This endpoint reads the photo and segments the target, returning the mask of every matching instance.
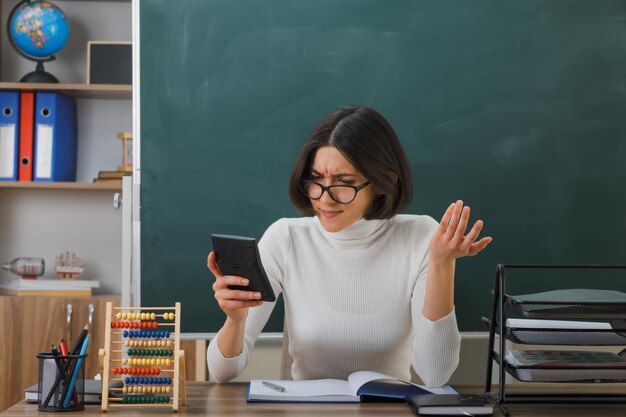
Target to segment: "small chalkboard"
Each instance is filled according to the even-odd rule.
[[[87,84],[132,84],[132,46],[131,42],[112,42],[90,41],[88,44]]]

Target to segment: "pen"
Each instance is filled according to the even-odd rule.
[[[263,381],[262,384],[267,387],[279,392],[285,392],[286,390],[286,388],[282,386],[267,381]]]
[[[66,409],[70,407],[70,400],[72,396],[71,393],[75,387],[76,381],[79,375],[81,367],[83,363],[83,359],[82,357],[77,360],[72,373],[72,377],[68,384],[63,392],[65,399],[62,407]],[[87,351],[87,347],[89,343],[89,336],[87,335],[84,339],[79,355],[81,356],[85,355]]]

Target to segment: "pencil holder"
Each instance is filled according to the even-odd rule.
[[[63,412],[84,410],[84,391],[85,369],[85,361],[88,355],[63,355],[55,356],[50,353],[41,353],[36,356],[39,360],[38,410],[42,411]]]

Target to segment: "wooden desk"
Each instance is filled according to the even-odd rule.
[[[380,416],[391,417],[400,416],[407,417],[413,415],[406,404],[400,403],[327,404],[319,403],[246,403],[247,383],[238,383],[219,385],[203,382],[190,382],[187,388],[188,395],[186,407],[182,407],[178,415],[201,415],[237,417],[258,416],[307,417],[330,416]],[[510,405],[511,417],[596,416],[626,416],[626,404],[609,406],[578,405],[574,406],[552,405]],[[142,407],[114,408],[104,415],[98,405],[88,405],[85,411],[66,414],[69,416],[103,417],[107,415],[118,416],[139,416],[143,417],[172,415],[177,416],[166,409],[159,409]],[[57,414],[37,411],[37,405],[22,401],[3,412],[0,416],[40,416],[50,417]],[[477,392],[477,388],[464,390],[461,386],[461,392]],[[496,409],[493,416],[501,416],[500,412]],[[623,387],[620,392],[624,392]]]

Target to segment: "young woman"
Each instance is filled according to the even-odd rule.
[[[291,371],[294,379],[346,378],[353,371],[370,370],[409,380],[411,364],[426,386],[444,385],[458,365],[460,340],[454,309],[454,276],[456,258],[478,254],[492,241],[490,237],[478,238],[484,223],[479,220],[467,231],[471,209],[458,200],[447,208],[439,224],[429,216],[398,214],[411,200],[412,182],[407,158],[392,127],[378,112],[366,106],[342,107],[328,116],[315,127],[298,155],[290,180],[290,195],[293,205],[307,217],[279,220],[268,228],[258,245],[264,267],[276,294],[283,293],[285,308],[285,322],[289,337],[289,352],[294,360]],[[256,292],[230,290],[228,285],[247,285],[245,278],[221,275],[213,252],[208,255],[208,267],[216,278],[213,288],[217,301],[228,318],[207,350],[210,377],[217,382],[226,382],[239,375],[245,367],[252,348],[275,304],[263,303]]]

